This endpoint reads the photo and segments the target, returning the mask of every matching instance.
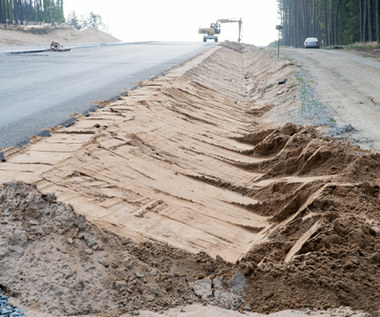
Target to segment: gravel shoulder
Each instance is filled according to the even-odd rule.
[[[325,134],[339,138],[347,138],[365,148],[380,152],[380,131],[378,123],[380,119],[380,92],[379,88],[380,76],[380,61],[373,56],[369,57],[362,56],[363,54],[338,50],[321,50],[293,49],[287,48],[282,50],[285,57],[300,65],[304,74],[302,79],[308,81],[314,90],[314,99],[319,101],[323,106],[330,121],[330,129],[326,129]]]

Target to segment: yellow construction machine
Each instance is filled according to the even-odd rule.
[[[221,30],[221,24],[224,23],[239,23],[239,35],[237,43],[240,43],[241,39],[242,20],[241,17],[238,21],[238,19],[218,19],[215,23],[211,23],[210,27],[208,28],[199,28],[198,34],[205,34],[203,38],[203,42],[207,42],[208,39],[213,40],[218,43],[218,36],[215,34],[220,34]]]
[[[61,52],[69,51],[71,50],[70,48],[66,48],[58,42],[56,41],[52,41],[50,45],[50,51]]]

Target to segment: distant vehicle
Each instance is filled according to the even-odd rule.
[[[55,51],[60,52],[69,51],[72,49],[66,48],[58,42],[57,41],[53,41],[52,43],[51,41],[50,47],[50,51]]]
[[[308,37],[304,42],[304,48],[319,48],[320,46],[320,44],[317,38],[313,37]]]

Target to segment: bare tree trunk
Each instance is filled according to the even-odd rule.
[[[363,42],[365,42],[367,37],[366,36],[366,32],[367,16],[367,4],[368,0],[364,0],[363,17]]]
[[[41,20],[41,8],[39,0],[37,0],[36,3],[36,18],[39,23]]]
[[[339,26],[339,18],[340,4],[341,0],[337,0],[336,12],[335,29],[335,43],[338,44],[339,42],[338,36]]]
[[[330,0],[329,3],[329,16],[330,32],[329,31],[330,37],[330,44],[333,45],[335,44],[334,33],[333,15],[333,0]]]
[[[0,23],[4,23],[4,12],[5,10],[3,8],[3,2],[4,1],[0,0]]]
[[[28,21],[34,20],[33,19],[33,11],[32,0],[29,0],[29,4],[28,17]],[[28,22],[27,23],[28,25]]]
[[[367,6],[368,12],[368,38],[369,42],[372,42],[373,40],[373,33],[372,16],[372,0],[368,0],[368,8]]]
[[[4,0],[0,0],[2,3],[3,12],[2,14],[3,18],[3,22],[6,26],[7,20],[6,5],[6,1]]]
[[[325,37],[326,45],[329,45],[328,28],[328,21],[327,10],[328,12],[327,7],[327,0],[324,0],[324,4],[325,18]]]
[[[320,10],[316,5],[315,7],[315,16],[316,22],[315,20],[316,28],[316,33],[318,38],[321,39],[322,36],[321,32],[320,19],[319,21],[318,17],[320,14]]]
[[[19,21],[21,25],[24,25],[24,11],[23,4],[21,0],[19,0],[19,6],[20,14],[19,18],[20,16],[20,21]]]
[[[9,24],[13,24],[12,15],[12,3],[10,0],[8,3],[8,22]]]
[[[305,5],[303,2],[303,6],[299,13],[300,22],[299,29],[299,40],[298,38],[299,43],[299,47],[303,47],[303,43],[306,37],[307,28],[306,23],[306,18]]]
[[[317,23],[315,13],[315,0],[313,0],[311,3],[311,7],[310,12],[311,10],[311,16],[312,30],[313,36],[316,36],[317,33],[316,26]]]
[[[293,31],[292,29],[293,37],[293,46],[296,47],[297,47],[297,7],[295,2],[293,5],[292,11],[293,17]]]
[[[363,15],[362,11],[363,5],[363,0],[360,0],[359,3],[359,7],[360,23],[360,42],[364,43],[363,34]]]
[[[13,8],[14,24],[16,25],[18,24],[17,3],[17,1],[15,0],[13,0]]]
[[[295,15],[295,25],[294,29],[295,37],[295,47],[299,47],[299,27],[300,29],[299,22],[299,16],[298,5],[295,5],[294,11]]]
[[[379,18],[380,13],[379,12],[380,8],[379,4],[380,0],[375,0],[376,19],[376,38],[378,43],[380,43],[380,16]]]

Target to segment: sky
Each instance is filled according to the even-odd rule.
[[[66,18],[72,10],[79,16],[93,12],[100,15],[107,26],[107,32],[119,39],[126,42],[141,41],[202,41],[203,35],[198,34],[198,27],[209,27],[211,23],[219,19],[242,19],[242,42],[259,46],[265,46],[277,39],[278,34],[275,27],[279,22],[277,11],[277,0],[271,0],[149,0],[64,0],[64,9]],[[222,24],[219,41],[229,40],[236,41],[238,37],[238,23]]]

